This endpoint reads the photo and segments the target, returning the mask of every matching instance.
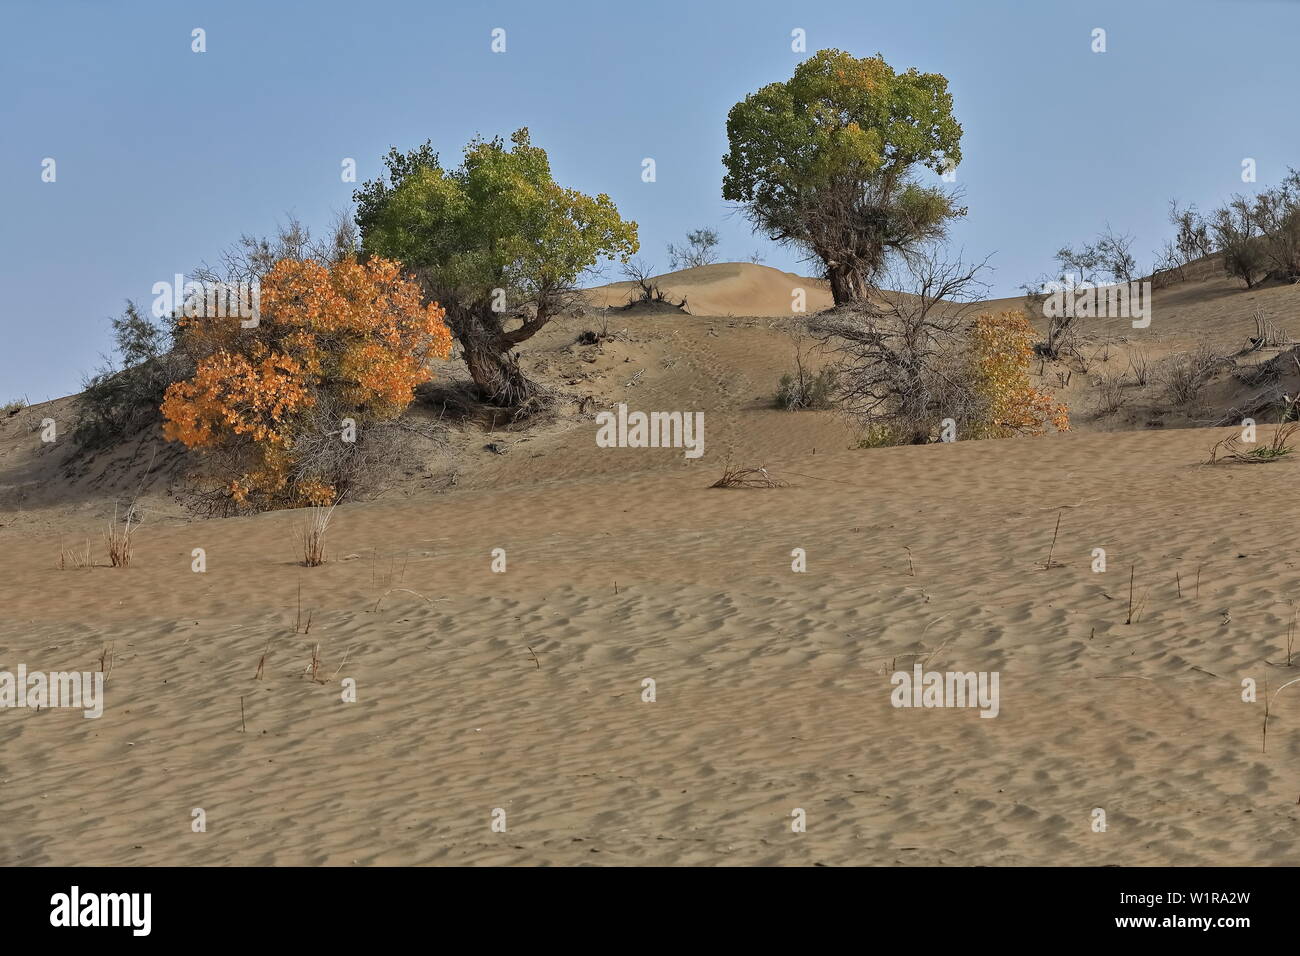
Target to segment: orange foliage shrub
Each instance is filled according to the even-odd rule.
[[[196,362],[193,378],[169,386],[162,404],[165,437],[208,452],[218,465],[219,492],[237,506],[272,507],[330,503],[343,492],[351,449],[344,447],[345,418],[354,420],[358,443],[364,440],[365,426],[395,418],[411,403],[415,387],[431,377],[428,360],[449,357],[451,337],[438,304],[422,305],[419,287],[402,277],[399,262],[374,257],[363,264],[349,258],[329,267],[313,261],[281,260],[261,280],[261,321],[249,329],[233,318],[179,317],[182,346]]]
[[[1033,355],[1034,329],[1021,312],[1013,311],[994,316],[987,314],[980,315],[971,329],[971,355],[975,391],[983,403],[977,437],[990,438],[1045,434],[1049,423],[1061,432],[1069,429],[1068,408],[1031,385],[1029,370]]]

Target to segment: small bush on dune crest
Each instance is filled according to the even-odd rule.
[[[451,339],[438,304],[422,305],[419,287],[401,276],[398,262],[376,257],[363,264],[350,257],[328,266],[312,260],[280,260],[261,280],[261,321],[252,329],[226,318],[179,318],[179,344],[194,363],[194,376],[168,387],[162,407],[165,437],[206,453],[211,495],[231,508],[270,508],[329,504],[351,489],[377,426],[394,419],[411,403],[414,388],[430,378],[427,361],[450,354]]]

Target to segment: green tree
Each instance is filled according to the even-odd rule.
[[[420,282],[425,296],[446,309],[446,322],[461,347],[469,371],[485,400],[509,408],[525,403],[538,389],[523,373],[512,350],[539,331],[571,302],[579,277],[601,258],[624,261],[638,250],[637,223],[624,221],[606,194],[591,197],[555,184],[545,150],[531,145],[527,129],[520,129],[511,136],[512,149],[498,137],[488,141],[476,137],[465,149],[462,165],[445,170],[428,143],[404,154],[393,147],[386,158],[388,177],[365,183],[355,194],[363,252],[402,260]]]
[[[880,276],[890,253],[908,254],[923,242],[944,237],[949,220],[965,214],[952,193],[920,185],[914,175],[920,166],[947,173],[961,160],[961,127],[952,116],[952,101],[945,76],[915,71],[896,73],[880,55],[862,59],[834,49],[821,51],[797,66],[791,80],[769,84],[730,109],[727,125],[729,143],[722,196],[744,205],[753,227],[777,242],[797,245],[822,262],[837,304],[857,301]]]

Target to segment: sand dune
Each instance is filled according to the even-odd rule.
[[[290,514],[148,529],[131,569],[58,572],[47,564],[56,542],[36,537],[0,556],[11,612],[0,635],[0,655],[50,668],[90,668],[110,642],[116,655],[102,720],[65,712],[7,714],[0,728],[5,832],[0,851],[8,863],[1005,863],[1294,863],[1300,710],[1283,710],[1260,754],[1260,710],[1239,700],[1242,677],[1285,679],[1283,639],[1296,577],[1294,548],[1255,524],[1242,485],[1263,500],[1286,501],[1294,470],[1199,468],[1203,436],[1190,430],[1164,434],[1068,436],[1046,442],[979,443],[772,460],[790,488],[748,492],[705,489],[704,473],[576,480],[508,493],[456,492],[426,502],[345,506],[332,533],[333,561],[317,570],[295,567]],[[1001,672],[1001,714],[891,708],[888,674],[922,656],[934,668]],[[1129,565],[1145,598],[1141,620],[1125,626]],[[1042,570],[1057,514],[1064,516],[1053,570]],[[294,634],[299,584],[312,631]],[[325,684],[303,676],[318,643]],[[207,548],[209,572],[190,572],[192,547]],[[358,703],[340,702],[340,678],[357,680]],[[1090,571],[1092,547],[1109,551],[1108,573]],[[791,548],[808,549],[808,572],[790,571]],[[510,556],[504,576],[489,571],[491,547]],[[189,832],[192,808],[208,812],[209,832]],[[1108,810],[1108,833],[1090,832],[1093,808]],[[808,811],[808,833],[789,831],[794,808]],[[490,832],[493,809],[506,810],[507,832]],[[643,679],[656,680],[657,701],[641,701]],[[269,640],[265,680],[253,678]]]
[[[787,317],[791,315],[795,290],[802,290],[808,313],[829,307],[832,303],[829,286],[825,281],[796,275],[758,264],[744,263],[718,263],[669,273],[657,278],[659,286],[675,303],[685,298],[690,314],[702,316],[738,316]],[[636,288],[635,282],[621,281],[587,290],[588,301],[597,307],[615,307],[625,305]]]
[[[793,362],[788,275],[733,263],[677,275],[695,315],[611,315],[612,338],[594,347],[576,344],[593,315],[559,320],[524,351],[530,369],[603,406],[705,411],[705,456],[692,462],[677,449],[598,449],[590,411],[530,430],[463,430],[383,499],[339,507],[323,567],[301,568],[295,542],[300,513],[194,521],[177,502],[184,462],[160,463],[148,441],[77,465],[31,431],[32,418],[70,416],[65,402],[28,410],[0,424],[0,576],[7,613],[0,621],[0,668],[94,669],[111,660],[104,717],[91,721],[70,710],[0,710],[0,864],[80,864],[1297,864],[1300,684],[1279,697],[1262,753],[1262,705],[1242,702],[1243,678],[1275,689],[1300,672],[1286,663],[1286,637],[1300,571],[1290,534],[1297,463],[1205,467],[1210,444],[1226,430],[1190,427],[1195,417],[1158,411],[1154,389],[1133,389],[1132,418],[1093,415],[1088,374],[1070,381],[1077,431],[1044,439],[861,450],[837,415],[772,409],[776,379]],[[1118,326],[1091,328],[1098,376],[1123,366],[1135,345],[1161,355],[1203,340],[1237,349],[1258,306],[1287,320],[1300,290],[1277,286],[1241,294],[1213,277],[1165,292],[1148,338]],[[1000,673],[1000,713],[891,707],[891,674],[920,660],[929,669]],[[56,569],[60,546],[90,537],[98,560],[106,518],[144,480],[144,517],[130,568]],[[760,490],[708,489],[726,461],[764,465],[788,487]],[[1209,397],[1219,413],[1245,393],[1225,374]],[[506,573],[491,571],[493,548],[506,549]],[[343,678],[356,680],[357,702],[341,700]],[[191,831],[193,809],[206,811],[207,833]],[[807,572],[791,570],[794,548],[807,551]],[[791,832],[794,810],[806,811],[807,833]],[[1128,625],[1130,570],[1139,611]],[[1093,571],[1094,548],[1107,551],[1106,572]],[[207,571],[192,571],[194,548],[205,550]],[[1107,831],[1092,831],[1095,809],[1106,810]]]

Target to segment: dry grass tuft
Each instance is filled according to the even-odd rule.
[[[336,499],[329,507],[319,506],[308,509],[308,515],[301,525],[299,531],[303,555],[303,565],[307,567],[316,567],[325,563],[325,540],[336,507],[340,502]]]
[[[133,552],[133,535],[138,525],[134,520],[136,513],[134,506],[128,512],[124,524],[119,525],[115,506],[114,517],[105,534],[105,539],[109,560],[112,567],[126,567],[130,564]]]
[[[115,664],[115,643],[107,643],[104,647],[99,658],[100,667],[100,671],[104,676],[104,681],[107,682],[110,677]]]
[[[1300,682],[1300,677],[1285,683],[1270,695],[1267,678],[1265,678],[1264,687],[1264,712],[1262,724],[1261,752],[1266,752],[1268,722],[1270,718],[1275,700],[1281,691],[1292,685]]]
[[[738,468],[729,464],[724,467],[723,475],[708,487],[713,488],[780,488],[787,487],[787,483],[771,476],[764,467],[752,468]]]
[[[322,663],[319,652],[320,648],[319,642],[313,645],[310,661],[304,670],[304,676],[310,675],[311,681],[322,684],[326,682],[318,678],[318,674]]]
[[[86,538],[84,549],[76,550],[66,547],[61,540],[60,545],[60,555],[58,566],[59,570],[76,569],[84,569],[93,567],[93,560],[91,556],[91,538]]]

